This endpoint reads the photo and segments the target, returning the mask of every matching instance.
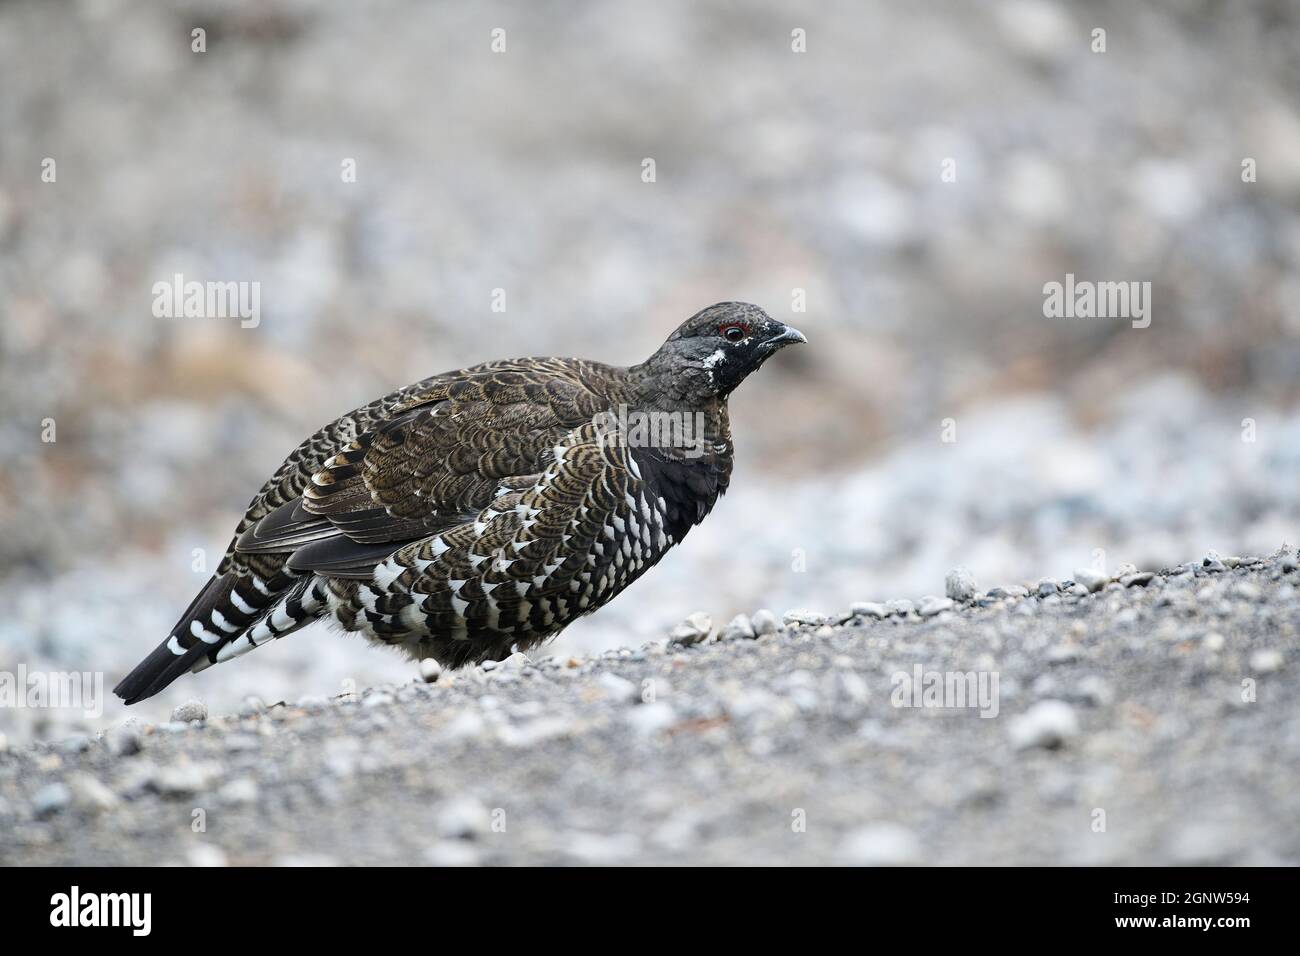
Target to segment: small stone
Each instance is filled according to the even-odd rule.
[[[1226,570],[1226,567],[1215,550],[1209,550],[1202,561],[1202,566],[1206,571],[1213,572],[1221,572]]]
[[[1058,584],[1054,579],[1048,578],[1043,578],[1037,583],[1036,592],[1039,597],[1046,597],[1057,594],[1058,588]]]
[[[440,836],[446,839],[470,840],[488,832],[490,827],[490,815],[488,809],[476,799],[466,796],[458,796],[447,800],[436,809],[434,816],[435,828]]]
[[[905,599],[889,600],[886,605],[892,614],[905,617],[911,615],[915,610],[915,605],[911,600]]]
[[[1239,556],[1225,556],[1220,558],[1225,566],[1230,569],[1237,569],[1242,563],[1242,558]]]
[[[754,639],[756,634],[750,618],[743,613],[737,615],[725,626],[720,634],[720,640],[726,641],[744,639]]]
[[[460,712],[454,716],[441,728],[440,733],[442,739],[452,741],[474,740],[483,736],[487,730],[486,722],[482,716],[473,711],[466,710]]]
[[[61,741],[59,745],[60,751],[67,754],[76,754],[83,753],[91,747],[93,741],[91,737],[87,735],[75,735]]]
[[[826,623],[828,617],[823,613],[802,608],[788,610],[783,617],[784,622],[787,626],[794,625],[810,626],[817,627]]]
[[[1074,571],[1074,581],[1087,589],[1090,593],[1099,591],[1110,581],[1109,576],[1103,572],[1088,568],[1081,568]]]
[[[1259,673],[1272,673],[1282,668],[1284,661],[1283,653],[1276,649],[1269,648],[1255,651],[1250,658],[1250,666],[1253,671]]]
[[[864,679],[852,670],[842,670],[837,675],[836,687],[842,697],[855,704],[861,705],[869,700],[870,694],[869,686]]]
[[[627,703],[634,702],[640,699],[639,687],[631,681],[611,672],[602,672],[596,680],[597,686],[611,699],[620,703]]]
[[[632,730],[643,736],[652,736],[677,723],[676,714],[672,707],[666,703],[659,701],[629,709],[625,719]]]
[[[88,812],[97,813],[115,808],[119,802],[116,794],[97,778],[87,773],[78,773],[69,777],[68,783],[74,804]]]
[[[688,616],[686,620],[673,627],[669,635],[669,643],[674,645],[689,646],[699,643],[709,636],[712,629],[712,619],[707,613],[697,612]]]
[[[145,780],[146,786],[163,796],[183,796],[197,793],[205,789],[219,777],[220,769],[218,765],[210,763],[190,763],[156,768]]]
[[[71,792],[67,786],[59,782],[54,782],[43,787],[34,794],[32,804],[35,815],[39,818],[51,816],[64,810],[71,801]]]
[[[1096,675],[1087,675],[1078,682],[1073,693],[1074,698],[1086,704],[1093,706],[1104,706],[1110,703],[1113,698],[1113,692],[1109,684],[1103,679]]]
[[[764,608],[756,611],[751,620],[755,635],[759,637],[776,634],[781,630],[781,625],[771,610]]]
[[[869,825],[854,831],[848,835],[840,849],[840,856],[847,864],[863,866],[902,866],[917,862],[920,857],[920,845],[913,833],[899,824],[882,822]]]
[[[1225,638],[1221,633],[1215,632],[1209,632],[1202,639],[1202,643],[1205,648],[1212,652],[1217,652],[1223,649],[1226,642]]]
[[[522,749],[532,749],[547,741],[567,735],[573,730],[567,721],[559,717],[532,719],[516,724],[505,724],[497,728],[497,739],[507,747]]]
[[[851,607],[852,612],[855,616],[882,619],[890,615],[890,611],[884,604],[875,602],[855,602]]]
[[[1043,700],[1035,704],[1012,721],[1009,728],[1011,740],[1016,749],[1026,749],[1035,747],[1056,748],[1079,734],[1079,726],[1073,708],[1062,700]]]
[[[918,609],[918,614],[922,617],[932,617],[951,609],[956,605],[952,598],[939,598],[935,596],[926,596],[921,599]]]
[[[945,593],[948,598],[957,602],[964,602],[974,599],[977,589],[977,584],[971,572],[962,565],[950,570],[945,579]]]
[[[639,838],[630,834],[603,834],[576,832],[562,835],[560,842],[566,853],[584,863],[595,866],[610,865],[634,856],[639,852],[641,844]]]
[[[473,866],[478,862],[479,852],[473,844],[457,840],[443,840],[428,848],[424,854],[425,862],[432,866],[439,867],[452,867]]]
[[[1297,568],[1297,560],[1296,556],[1290,553],[1285,553],[1279,559],[1279,568],[1282,573],[1289,573],[1294,572]]]
[[[256,751],[261,745],[257,734],[236,732],[225,735],[224,740],[224,746],[227,751],[232,753]]]
[[[212,844],[200,843],[189,848],[186,853],[186,858],[189,865],[193,867],[227,867],[227,856],[224,850]]]
[[[135,755],[143,749],[143,738],[137,718],[129,718],[121,724],[108,730],[105,734],[104,739],[110,753],[117,757]]]
[[[1125,575],[1119,579],[1121,584],[1126,587],[1145,586],[1152,581],[1155,576],[1154,572],[1148,571],[1142,571]]]
[[[517,673],[532,664],[531,660],[523,653],[517,652],[510,655],[500,662],[500,669],[515,672]]]
[[[224,803],[232,805],[241,805],[255,803],[258,797],[259,787],[254,779],[247,777],[242,777],[229,781],[218,790],[218,798]]]
[[[1006,597],[1024,598],[1029,595],[1028,589],[1020,585],[1008,585],[1003,590]]]
[[[421,679],[427,683],[431,683],[436,681],[442,672],[442,667],[437,660],[430,658],[423,658],[419,663],[419,671]]]
[[[1080,657],[1080,651],[1077,645],[1070,643],[1064,643],[1053,646],[1047,652],[1044,659],[1050,664],[1058,664],[1074,662]]]
[[[208,714],[206,706],[202,701],[192,698],[179,705],[172,712],[171,721],[182,723],[193,723],[206,721]]]

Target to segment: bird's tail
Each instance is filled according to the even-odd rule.
[[[172,629],[170,635],[114,688],[114,693],[129,704],[154,696],[184,673],[195,672],[305,625],[322,611],[326,601],[324,580],[313,576],[303,578],[288,572],[280,572],[265,581],[254,575],[240,577],[230,572],[213,576]],[[243,650],[229,651],[234,646],[243,646]]]

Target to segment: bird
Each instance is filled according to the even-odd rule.
[[[362,406],[321,428],[295,448],[253,498],[217,568],[162,643],[117,684],[113,692],[129,705],[151,697],[179,677],[237,657],[321,618],[420,661],[431,657],[448,670],[526,652],[606,604],[656,563],[708,515],[728,487],[734,462],[727,401],[738,385],[782,348],[808,339],[749,302],[721,302],[702,309],[679,326],[645,362],[624,368],[575,358],[529,358],[493,361],[429,377]]]

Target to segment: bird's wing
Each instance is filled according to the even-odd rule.
[[[432,535],[470,520],[505,490],[544,471],[556,445],[571,429],[590,421],[605,404],[602,398],[568,367],[540,361],[534,364],[516,363],[432,381],[389,410],[383,419],[332,454],[313,475],[300,495],[262,517],[239,536],[235,551],[248,555],[292,552],[288,569],[344,576],[367,576],[376,563],[405,543]]]
[[[629,462],[628,450],[589,420],[566,432],[545,457],[545,468],[536,475],[504,480],[498,496],[471,520],[399,548],[385,561],[368,590],[377,598],[364,612],[373,630],[382,636],[395,620],[395,634],[405,634],[413,612],[431,633],[453,638],[500,632],[544,634],[576,616],[595,610],[656,560],[665,544],[661,527]],[[476,646],[472,640],[452,641],[464,650]]]

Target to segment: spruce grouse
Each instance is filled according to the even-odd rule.
[[[181,675],[231,659],[320,618],[452,668],[527,650],[605,604],[653,565],[707,515],[728,485],[733,459],[726,401],[735,387],[779,349],[807,339],[752,304],[728,302],[709,306],[682,324],[646,362],[626,369],[567,357],[496,361],[431,377],[344,415],[300,444],[254,498],[217,570],[163,642],[114,689],[128,704],[150,697]]]

